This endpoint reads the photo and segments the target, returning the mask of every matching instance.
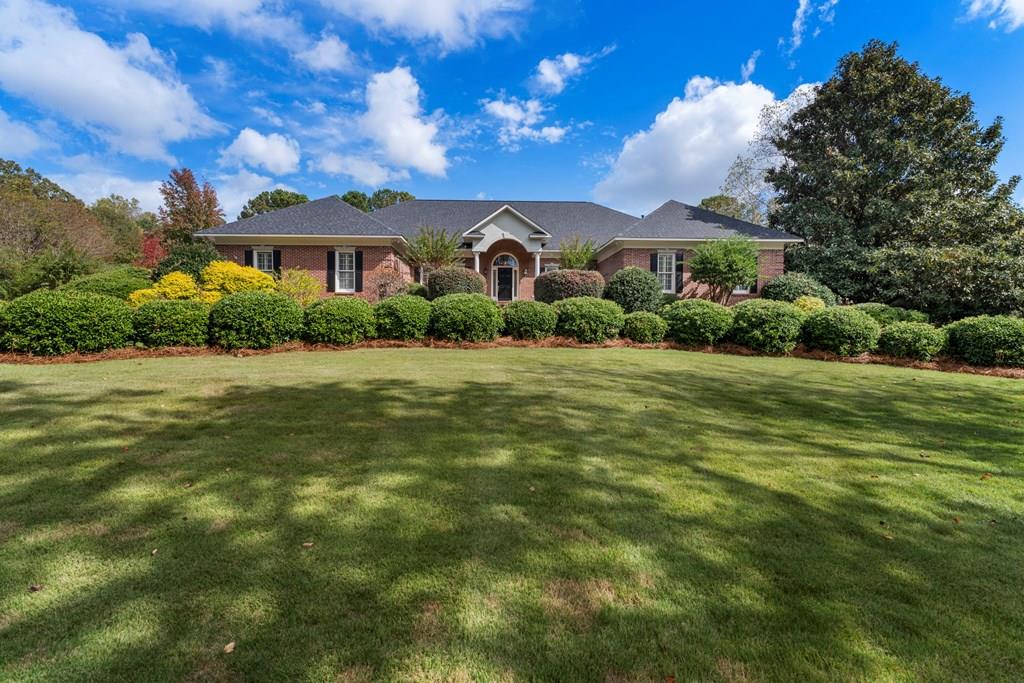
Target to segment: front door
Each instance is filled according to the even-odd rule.
[[[497,267],[497,301],[513,301],[513,295],[514,269],[510,267]]]

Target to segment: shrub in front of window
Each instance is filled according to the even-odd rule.
[[[658,315],[647,311],[637,311],[625,315],[622,331],[622,336],[635,342],[647,344],[658,343],[662,341],[667,331],[667,322]]]
[[[482,294],[450,294],[434,300],[430,320],[430,332],[434,338],[449,341],[462,341],[475,342],[490,341],[496,338],[502,329],[504,322],[500,308],[489,298]]]
[[[536,301],[518,301],[505,306],[504,313],[505,331],[511,337],[522,340],[537,340],[547,338],[554,334],[557,321],[557,314],[551,305]]]
[[[803,338],[809,348],[826,351],[842,356],[856,356],[874,350],[877,346],[881,330],[879,323],[866,313],[849,306],[838,306],[824,309],[810,315],[804,323]]]
[[[6,344],[11,350],[40,355],[58,355],[76,352],[94,352],[126,346],[131,342],[133,333],[132,308],[125,302],[113,297],[98,294],[44,290],[38,290],[11,301],[5,310]]]
[[[889,305],[881,303],[869,302],[854,305],[855,308],[869,315],[884,327],[897,322],[912,322],[925,323],[929,322],[929,316],[922,312]]]
[[[431,271],[427,277],[427,286],[431,300],[452,294],[461,293],[473,293],[484,294],[487,283],[481,274],[467,268],[456,266],[448,266]]]
[[[733,310],[712,301],[700,299],[677,300],[662,309],[661,315],[667,322],[666,337],[670,340],[686,346],[707,346],[716,344],[727,335],[733,324]]]
[[[156,300],[141,305],[134,314],[135,339],[148,347],[183,346],[204,346],[207,342],[210,307],[202,302],[191,300]]]
[[[806,313],[809,314],[825,309],[827,304],[820,298],[812,296],[800,296],[792,303]]]
[[[778,354],[791,352],[796,346],[800,338],[801,328],[806,316],[801,310],[791,303],[772,300],[756,299],[742,302],[733,307],[733,324],[729,334],[730,339],[739,344],[761,352]]]
[[[418,296],[424,298],[429,298],[429,289],[424,285],[417,282],[412,282],[407,284],[403,293],[409,295]]]
[[[955,321],[944,328],[948,336],[947,349],[950,355],[973,365],[1024,367],[1024,319],[1005,316],[976,316]]]
[[[534,284],[534,296],[535,300],[550,304],[565,299],[583,297],[601,298],[605,285],[604,277],[598,271],[561,269],[544,273],[536,278]]]
[[[390,297],[400,294],[405,290],[407,285],[405,276],[396,268],[389,265],[385,265],[375,269],[365,276],[364,295],[370,303],[376,303]]]
[[[323,287],[320,281],[311,274],[308,270],[300,268],[286,268],[281,271],[280,277],[277,282],[277,291],[287,296],[303,307],[308,306],[318,301]]]
[[[828,287],[809,275],[797,272],[791,272],[774,277],[761,288],[761,298],[786,302],[795,302],[799,297],[806,296],[816,297],[823,300],[827,306],[833,306],[837,304],[837,297]]]
[[[249,291],[226,295],[211,308],[209,324],[210,338],[212,343],[228,349],[247,348],[259,349],[272,347],[298,338],[302,335],[304,318],[302,308],[291,299],[277,292]]]
[[[377,337],[381,339],[402,340],[418,340],[424,338],[428,331],[432,306],[431,302],[419,296],[407,295],[398,295],[384,300],[374,307],[374,313],[376,332]]]
[[[594,297],[574,297],[557,301],[554,305],[558,318],[556,326],[556,333],[562,336],[571,337],[583,343],[600,343],[618,336],[624,324],[624,314],[620,306],[615,302]]]
[[[336,297],[315,302],[305,310],[304,338],[313,343],[341,344],[346,345],[359,343],[374,336],[375,325],[374,312],[370,304],[361,298],[353,297]]]
[[[690,263],[691,277],[693,281],[707,285],[710,297],[716,302],[727,304],[737,287],[748,287],[757,281],[758,273],[758,250],[755,241],[747,237],[735,236],[724,239],[705,242],[695,250]]]
[[[883,327],[878,344],[878,350],[882,353],[890,356],[928,361],[940,354],[946,344],[946,335],[944,331],[936,328],[927,323],[913,322],[896,322]]]
[[[662,304],[663,294],[661,284],[657,276],[650,271],[631,266],[622,269],[613,274],[604,288],[603,297],[619,304],[627,314],[639,311],[655,312],[659,310]]]
[[[106,295],[121,299],[126,300],[131,293],[137,290],[147,288],[151,285],[150,273],[148,269],[132,266],[118,266],[89,275],[74,278],[59,289],[63,291],[85,292]]]
[[[153,277],[157,279],[171,272],[179,271],[188,274],[195,280],[200,280],[203,269],[211,263],[223,258],[209,242],[199,241],[194,243],[175,245],[169,252],[157,265],[153,271]]]
[[[252,267],[245,266],[229,261],[215,261],[203,268],[200,279],[204,290],[219,292],[224,295],[246,292],[273,292],[276,288],[276,283],[273,277]]]

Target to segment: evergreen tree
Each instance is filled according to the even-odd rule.
[[[304,194],[294,192],[282,189],[276,189],[271,191],[264,191],[249,200],[243,208],[238,217],[240,220],[291,206],[308,202],[309,198]]]

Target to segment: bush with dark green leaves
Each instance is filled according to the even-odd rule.
[[[412,282],[406,285],[404,294],[418,296],[424,298],[429,298],[429,289],[423,284],[416,282]]]
[[[207,343],[210,306],[202,302],[191,300],[154,300],[141,305],[134,312],[135,339],[148,347],[183,346],[202,346]]]
[[[411,295],[397,295],[383,300],[374,307],[374,318],[377,337],[381,339],[400,340],[418,340],[424,338],[428,332],[432,306],[431,302],[419,296]]]
[[[536,340],[545,338],[554,334],[557,321],[557,314],[551,305],[536,301],[520,301],[512,303],[505,307],[504,311],[505,333],[516,339]]]
[[[58,355],[76,352],[95,352],[129,345],[133,335],[132,310],[126,302],[109,296],[90,293],[38,290],[13,300],[6,308],[3,316],[7,330],[5,346],[15,351],[41,355]]]
[[[731,309],[715,302],[701,299],[676,300],[662,309],[661,315],[667,322],[666,337],[670,340],[686,346],[706,346],[716,344],[726,336],[732,327],[733,321],[733,313]]]
[[[857,304],[853,307],[869,315],[884,327],[893,323],[900,322],[908,322],[925,323],[929,322],[929,316],[922,312],[902,308],[881,303],[870,302]]]
[[[639,311],[657,312],[662,304],[663,293],[661,285],[656,275],[649,270],[645,270],[637,267],[630,266],[622,269],[613,274],[604,288],[603,297],[619,304],[627,314]]]
[[[790,272],[775,277],[765,284],[761,291],[761,298],[792,303],[801,296],[812,296],[822,299],[829,306],[837,305],[837,297],[831,289],[814,278],[803,273],[795,272]]]
[[[594,297],[573,297],[556,302],[554,306],[558,317],[556,328],[556,333],[562,336],[570,337],[584,343],[599,343],[618,336],[624,324],[624,314],[620,306],[615,302]]]
[[[622,336],[635,342],[647,344],[658,343],[662,341],[667,331],[667,322],[657,314],[646,311],[638,311],[626,314],[622,330]]]
[[[0,351],[9,351],[9,343],[7,339],[7,320],[6,311],[8,307],[8,302],[4,300],[0,299]]]
[[[928,361],[941,353],[946,343],[946,332],[927,323],[917,322],[896,322],[883,327],[878,344],[879,353],[896,357]]]
[[[164,259],[157,264],[153,271],[152,276],[154,280],[158,280],[169,273],[177,271],[183,272],[189,275],[199,283],[203,269],[212,262],[224,259],[209,242],[202,240],[196,242],[174,245]]]
[[[850,306],[836,306],[815,312],[808,316],[803,327],[803,337],[808,348],[826,351],[842,356],[855,356],[874,350],[877,346],[881,330],[880,324],[867,313]]]
[[[494,301],[482,294],[450,294],[434,300],[430,318],[430,333],[434,338],[447,341],[459,341],[476,342],[491,341],[497,337],[503,328],[504,322],[501,310]]]
[[[302,335],[304,318],[302,309],[292,298],[276,292],[249,291],[227,295],[213,305],[210,313],[209,328],[211,343],[230,349],[245,348],[259,349],[272,347],[298,338]]]
[[[74,278],[59,288],[63,291],[86,292],[112,296],[126,301],[129,294],[139,289],[144,289],[152,286],[150,271],[144,268],[129,266],[117,266],[89,275]]]
[[[375,335],[375,320],[374,311],[370,304],[363,299],[355,297],[335,297],[315,302],[305,309],[304,338],[311,343],[340,344],[345,345],[359,343]]]
[[[437,299],[443,296],[459,293],[471,293],[484,294],[486,286],[486,281],[480,273],[467,268],[456,266],[448,266],[431,271],[427,277],[427,287],[430,299]]]
[[[944,328],[948,336],[947,350],[949,355],[974,365],[1024,367],[1024,319],[1007,316],[976,316],[955,321]]]
[[[539,301],[551,304],[564,299],[583,297],[590,297],[601,298],[605,285],[604,277],[598,271],[561,269],[544,273],[536,278],[534,284],[534,298]]]
[[[760,299],[755,299],[742,302],[733,307],[733,324],[728,337],[736,343],[761,352],[778,354],[791,352],[799,341],[805,314],[793,304],[781,301]]]

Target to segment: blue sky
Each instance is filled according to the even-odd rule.
[[[911,2],[872,0],[772,0],[768,2],[575,2],[568,0],[114,0],[79,2],[0,0],[0,155],[38,168],[88,201],[111,192],[137,196],[148,209],[160,203],[156,188],[172,166],[186,165],[215,184],[230,219],[250,195],[285,186],[315,197],[386,185],[429,198],[592,199],[639,215],[670,198],[692,202],[716,191],[731,160],[745,148],[762,105],[786,98],[798,86],[827,79],[839,57],[873,38],[899,41],[902,53],[954,88],[971,93],[983,124],[1003,115],[1008,142],[998,169],[1004,178],[1024,171],[1024,100],[1017,85],[1024,60],[1024,0],[942,0]]]

